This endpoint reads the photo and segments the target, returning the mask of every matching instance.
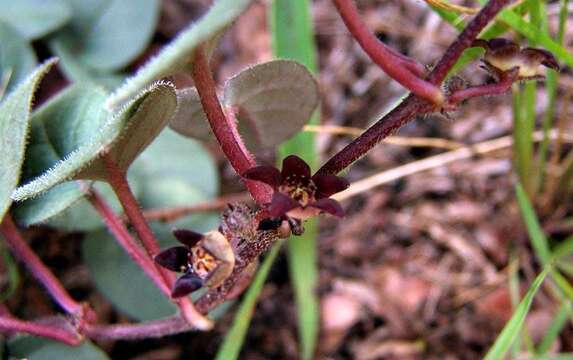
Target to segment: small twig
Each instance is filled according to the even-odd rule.
[[[55,302],[65,311],[81,321],[85,318],[89,321],[95,319],[95,315],[88,305],[76,302],[65,289],[61,283],[32,250],[26,242],[20,233],[9,214],[6,214],[0,225],[0,232],[5,239],[8,246],[14,254],[32,274],[45,288]]]
[[[195,52],[192,68],[192,76],[199,95],[203,109],[206,115],[212,130],[220,145],[223,152],[235,170],[239,175],[244,173],[250,168],[256,165],[256,162],[251,154],[247,151],[245,146],[236,129],[236,124],[233,120],[233,114],[225,114],[222,108],[216,93],[216,86],[209,67],[203,48],[199,47]],[[259,205],[269,202],[272,192],[270,188],[259,182],[246,180],[245,183],[250,193]]]
[[[176,316],[170,318],[140,323],[132,324],[107,325],[93,324],[88,324],[81,329],[83,333],[92,339],[99,340],[130,340],[150,338],[159,338],[191,330],[194,328],[180,316]]]
[[[496,139],[483,142],[416,161],[387,170],[355,182],[346,190],[331,197],[339,201],[348,199],[354,196],[371,190],[379,186],[413,174],[441,167],[456,161],[472,158],[473,156],[485,154],[503,149],[510,148],[513,144],[513,136],[506,136]],[[537,142],[541,141],[543,137],[543,131],[538,131],[533,134],[533,140]],[[559,135],[558,129],[554,129],[549,133],[550,139],[556,139]],[[565,141],[573,142],[573,133],[566,135],[561,135]]]
[[[419,137],[389,136],[382,141],[383,143],[395,145],[415,147],[424,147],[446,149],[456,149],[464,146],[464,144],[459,142],[454,141],[441,138]],[[336,135],[341,135],[360,136],[366,129],[355,127],[351,127],[331,125],[305,125],[303,131],[322,133],[326,133]]]
[[[224,196],[204,202],[193,205],[168,208],[163,208],[144,210],[143,214],[147,220],[156,220],[170,222],[175,220],[181,217],[200,212],[216,211],[223,210],[229,203],[240,202],[247,202],[252,199],[249,193],[238,193]]]
[[[471,98],[489,95],[495,95],[502,94],[510,90],[513,83],[517,80],[517,76],[515,75],[504,74],[504,75],[500,81],[495,83],[477,86],[473,86],[465,89],[454,92],[451,96],[449,96],[447,101],[449,105],[455,107],[463,101]]]
[[[36,336],[43,337],[59,341],[71,346],[78,345],[83,339],[79,334],[75,333],[70,330],[60,327],[33,322],[20,320],[7,315],[0,315],[0,333],[4,334],[11,333],[25,333]]]
[[[414,60],[403,55],[388,47],[373,35],[362,21],[357,9],[352,0],[334,0],[335,5],[345,24],[350,32],[370,58],[387,74],[408,89],[422,98],[436,104],[441,104],[444,100],[444,95],[440,88],[428,82],[421,78],[425,72],[424,67]]]

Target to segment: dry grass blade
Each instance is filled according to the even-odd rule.
[[[476,155],[481,155],[497,151],[503,149],[510,148],[513,144],[513,139],[511,135],[499,138],[464,147],[441,154],[393,168],[355,182],[346,190],[333,196],[333,198],[339,201],[347,199],[359,194],[370,190],[376,187],[407,176],[417,173],[437,168],[448,164],[457,161],[471,158]],[[555,139],[560,135],[563,142],[573,142],[573,134],[561,132],[553,128],[549,134],[550,139]],[[533,134],[533,141],[538,142],[543,139],[543,131],[538,131]]]
[[[460,148],[464,146],[464,144],[454,141],[439,138],[417,137],[412,137],[390,136],[383,140],[384,143],[395,145],[418,147],[426,147],[446,149],[452,150]],[[309,132],[326,133],[336,135],[341,135],[358,136],[366,130],[361,128],[330,125],[306,125],[302,130]]]
[[[452,4],[444,0],[425,0],[425,2],[432,6],[445,10],[454,12],[460,14],[465,14],[472,15],[478,13],[480,9],[478,8],[472,8],[460,5]]]

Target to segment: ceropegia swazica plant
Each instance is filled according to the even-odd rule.
[[[466,99],[508,91],[513,83],[541,78],[540,66],[559,68],[552,54],[542,49],[524,48],[503,39],[478,39],[478,35],[510,1],[490,0],[470,22],[431,70],[379,42],[364,24],[352,0],[332,1],[354,38],[380,68],[412,92],[403,102],[313,173],[304,161],[293,154],[283,159],[281,169],[258,163],[252,151],[273,147],[300,131],[319,103],[318,83],[304,66],[293,61],[277,60],[252,66],[230,78],[219,93],[208,62],[224,31],[249,5],[251,0],[220,0],[132,76],[122,81],[126,66],[145,48],[157,17],[157,2],[149,0],[145,5],[128,0],[127,9],[140,12],[146,25],[120,54],[115,31],[127,31],[120,1],[113,1],[104,13],[92,12],[79,1],[61,2],[69,14],[46,24],[43,29],[28,33],[0,16],[0,29],[7,28],[22,39],[0,64],[4,96],[0,106],[0,129],[2,152],[0,186],[1,233],[8,248],[47,291],[66,316],[52,323],[16,319],[7,313],[0,314],[0,329],[5,332],[22,332],[76,345],[87,339],[130,339],[163,336],[193,329],[208,330],[214,325],[208,313],[244,289],[260,255],[279,239],[304,232],[304,220],[325,213],[343,217],[343,208],[329,196],[348,188],[348,183],[337,175],[383,139],[418,115],[455,110]],[[75,300],[29,247],[18,227],[42,223],[73,227],[89,232],[84,247],[84,258],[100,291],[123,313],[140,322],[117,325],[100,323],[90,304]],[[201,148],[165,127],[169,126],[182,135],[217,143],[253,198],[255,205],[231,204],[218,221],[181,222],[174,238],[162,225],[148,223],[139,206],[166,206],[179,201],[190,202],[204,200],[201,194],[217,195],[215,175],[206,184],[194,183],[185,169],[195,156],[206,158]],[[72,83],[42,104],[33,108],[33,97],[41,78],[56,61],[49,59],[26,76],[36,61],[29,45],[30,39],[41,39],[60,59],[60,68]],[[482,64],[493,77],[493,83],[443,89],[441,85],[464,51],[472,46],[486,49]],[[176,89],[168,78],[183,73],[192,76],[196,87]],[[70,51],[76,43],[87,44],[79,55]],[[84,222],[83,217],[96,216],[102,221]],[[187,155],[180,152],[188,144],[194,144]],[[136,236],[129,232],[123,217],[127,218]],[[137,301],[149,305],[134,310]],[[135,274],[122,279],[118,274]],[[111,263],[118,271],[108,271]]]

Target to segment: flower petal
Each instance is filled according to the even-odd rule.
[[[199,289],[203,286],[203,280],[198,277],[197,275],[193,274],[186,274],[175,281],[174,287],[171,294],[172,298],[177,298],[185,296]]]
[[[559,65],[556,58],[552,53],[548,51],[543,49],[531,48],[526,48],[521,51],[521,55],[525,58],[524,59],[533,64],[537,65],[541,64],[549,68],[553,69],[557,71],[559,70]]]
[[[161,266],[172,271],[179,272],[183,272],[188,266],[188,262],[189,248],[181,246],[175,246],[162,251],[154,257],[154,261]]]
[[[283,161],[281,174],[283,183],[288,177],[293,176],[302,180],[310,179],[310,173],[311,171],[309,166],[304,160],[299,157],[295,155],[288,155]]]
[[[328,198],[324,198],[308,205],[338,217],[344,217],[344,211],[341,206],[336,200]]]
[[[270,205],[268,209],[269,212],[272,217],[280,217],[287,213],[290,210],[300,206],[299,203],[285,194],[280,192],[274,192]]]
[[[249,169],[242,174],[242,177],[251,180],[259,181],[267,184],[274,188],[276,188],[280,185],[281,181],[281,175],[280,171],[276,168],[272,166],[266,165],[262,165],[260,166],[256,166]]]
[[[185,229],[175,229],[173,230],[173,234],[177,239],[178,241],[184,245],[185,245],[190,248],[194,246],[200,241],[204,238],[204,235],[200,233],[195,232],[191,230]]]
[[[314,175],[312,179],[317,187],[317,192],[316,196],[318,199],[330,196],[334,194],[342,191],[348,188],[350,184],[346,179],[335,175],[325,174]]]

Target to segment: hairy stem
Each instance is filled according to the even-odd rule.
[[[6,214],[0,226],[0,233],[5,239],[8,246],[13,253],[45,288],[55,302],[66,312],[76,317],[81,318],[87,315],[91,318],[95,317],[92,311],[84,304],[78,303],[72,298],[59,281],[27,244],[17,228],[10,215]]]
[[[99,193],[92,189],[87,198],[102,218],[109,230],[120,245],[124,250],[143,270],[147,275],[166,296],[170,298],[170,290],[167,285],[165,280],[161,275],[157,267],[136,243],[127,230],[119,218],[106,203]]]
[[[69,330],[64,327],[57,327],[53,325],[42,324],[33,322],[16,319],[10,316],[0,315],[0,333],[6,334],[7,333],[28,333],[26,334],[52,339],[72,346],[77,345],[82,341],[82,338],[79,334],[75,333],[70,329]]]
[[[183,332],[193,329],[191,325],[178,315],[176,317],[134,324],[107,325],[93,324],[88,324],[82,328],[82,333],[95,340],[106,340],[115,339],[130,340],[150,338],[158,338]]]
[[[381,141],[418,115],[436,111],[437,107],[428,103],[415,94],[411,94],[399,105],[391,111],[356,139],[332,157],[316,173],[329,174],[336,174],[341,171],[360,158]],[[490,0],[474,18],[446,51],[432,72],[428,75],[427,80],[435,85],[441,84],[446,77],[449,71],[455,64],[465,49],[470,46],[481,31],[499,12],[502,8],[511,2],[511,0]]]
[[[126,214],[139,237],[149,257],[153,258],[160,250],[158,243],[149,225],[144,217],[137,201],[129,185],[126,172],[119,168],[112,159],[106,156],[104,160],[107,172],[108,181],[120,202]]]
[[[333,0],[336,7],[348,29],[363,49],[376,64],[387,74],[408,89],[417,95],[435,104],[441,104],[444,100],[444,95],[439,87],[419,77],[424,73],[424,67],[412,59],[396,52],[377,39],[369,30],[361,19],[353,0]]]
[[[504,76],[500,81],[496,83],[477,86],[473,86],[462,90],[457,91],[448,97],[448,105],[454,106],[460,103],[465,100],[475,97],[483,96],[488,95],[495,95],[504,93],[510,90],[513,83],[517,80],[517,76]]]
[[[250,168],[257,164],[253,157],[246,149],[242,140],[238,134],[235,123],[232,118],[225,114],[216,93],[216,85],[212,76],[203,48],[199,47],[195,52],[192,70],[192,74],[202,105],[212,130],[224,153],[237,173],[240,175]],[[247,188],[257,203],[262,204],[269,202],[272,192],[263,184],[259,182],[248,180],[244,180]]]

